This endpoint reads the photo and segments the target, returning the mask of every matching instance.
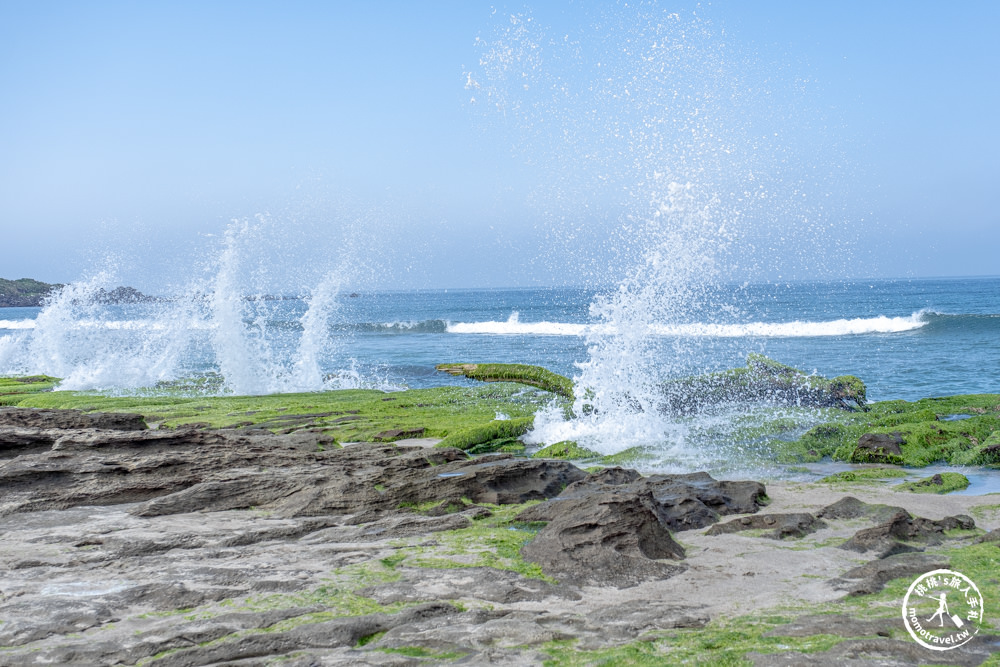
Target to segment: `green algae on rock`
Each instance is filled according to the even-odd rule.
[[[468,451],[477,450],[473,453],[484,453],[488,451],[497,451],[510,444],[529,430],[533,424],[533,416],[524,418],[500,420],[495,419],[486,424],[454,432],[442,439],[436,446],[443,447],[453,447]]]
[[[514,382],[537,387],[572,400],[573,396],[573,384],[570,379],[539,366],[520,364],[490,363],[486,364],[461,363],[437,364],[436,369],[450,374],[487,382]]]
[[[908,476],[906,472],[898,468],[887,468],[880,467],[876,468],[867,468],[856,470],[843,471],[829,475],[819,480],[819,482],[832,484],[839,483],[877,483],[892,478],[898,478]]]
[[[949,472],[937,474],[916,481],[904,483],[896,487],[896,491],[904,491],[916,493],[932,493],[943,494],[964,489],[968,487],[970,482],[966,476],[959,473]]]
[[[371,442],[391,431],[421,433],[428,438],[442,438],[465,431],[470,447],[500,438],[515,439],[526,431],[536,410],[552,401],[549,392],[510,383],[497,383],[486,386],[462,387],[440,387],[392,392],[362,389],[254,396],[180,396],[166,392],[151,392],[137,396],[106,396],[89,392],[51,391],[55,378],[30,382],[7,378],[0,390],[0,405],[36,408],[73,409],[88,412],[137,412],[145,416],[148,424],[160,428],[192,427],[197,428],[264,429],[277,433],[314,430],[338,442]],[[495,436],[477,439],[471,435],[485,433]],[[496,420],[497,413],[504,413],[510,420]]]
[[[19,396],[26,394],[52,391],[61,379],[43,375],[35,376],[11,377],[0,377],[0,405],[10,405],[17,401]]]
[[[554,458],[570,460],[581,460],[592,459],[600,456],[601,454],[580,446],[575,441],[567,440],[555,443],[544,447],[533,454],[533,458]]]
[[[827,421],[813,427],[796,440],[772,441],[776,456],[782,463],[817,461],[824,457],[857,463],[876,463],[922,467],[939,462],[955,465],[979,465],[994,466],[1000,463],[1000,394],[981,394],[922,399],[912,402],[898,400],[870,403],[865,413],[850,413],[835,411],[824,413]]]

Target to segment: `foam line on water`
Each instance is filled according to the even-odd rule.
[[[924,310],[905,317],[893,317],[882,315],[870,318],[848,318],[814,322],[797,320],[786,322],[757,322],[726,324],[706,323],[693,323],[664,325],[652,323],[647,326],[647,333],[654,335],[697,338],[782,337],[819,337],[907,332],[918,329],[928,324]],[[516,313],[506,321],[461,322],[447,324],[446,331],[453,334],[562,336],[614,335],[616,331],[614,324],[592,324],[561,322],[520,322]]]
[[[0,329],[5,330],[14,330],[33,329],[36,325],[34,319],[25,319],[21,320],[0,320]]]

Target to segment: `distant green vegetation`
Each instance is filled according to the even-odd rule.
[[[11,280],[0,278],[0,307],[36,307],[41,305],[41,300],[53,290],[63,286],[56,284],[49,284],[26,278]]]

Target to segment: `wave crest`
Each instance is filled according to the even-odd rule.
[[[650,333],[657,335],[698,338],[771,337],[816,337],[905,332],[918,329],[928,324],[929,311],[920,311],[904,317],[891,317],[883,315],[869,318],[840,319],[814,322],[796,320],[788,322],[759,322],[724,324],[706,323],[692,323],[668,325],[650,325]],[[585,336],[592,333],[613,334],[613,326],[542,321],[530,323],[520,322],[518,313],[513,313],[507,321],[492,321],[447,323],[446,332],[455,334]]]

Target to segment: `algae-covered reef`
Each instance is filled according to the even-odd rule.
[[[520,364],[501,364],[497,363],[487,364],[454,363],[450,364],[438,364],[435,369],[454,375],[464,376],[471,379],[489,382],[515,382],[538,387],[569,399],[573,399],[573,384],[571,380],[539,366]]]
[[[794,441],[772,440],[771,444],[781,461],[815,461],[825,457],[856,463],[884,463],[921,467],[940,462],[956,465],[975,465],[995,467],[1000,463],[1000,394],[980,394],[923,399],[912,402],[898,400],[872,403],[865,413],[824,413],[828,421],[813,427]]]
[[[444,439],[442,444],[478,454],[496,451],[524,454],[520,438],[532,428],[535,412],[555,401],[569,413],[574,394],[571,380],[540,367],[521,364],[441,364],[439,370],[487,382],[483,385],[441,387],[393,392],[357,390],[260,396],[179,396],[168,387],[142,396],[112,397],[86,392],[52,391],[59,380],[50,377],[0,378],[0,405],[88,410],[141,412],[149,422],[166,427],[192,426],[218,428],[266,429],[279,434],[308,429],[323,433],[330,442],[388,441],[417,437]],[[664,383],[665,410],[677,409],[681,418],[720,407],[750,408],[760,415],[737,427],[735,437],[750,443],[758,455],[783,463],[819,461],[825,457],[853,463],[877,463],[920,467],[933,464],[1000,466],[1000,394],[966,395],[908,401],[867,402],[865,382],[851,375],[829,379],[805,373],[756,354],[750,356],[746,367]],[[594,452],[566,447],[547,455],[562,458],[592,458]],[[607,456],[606,464],[620,464],[622,460]]]
[[[443,387],[387,393],[375,390],[356,390],[257,396],[189,397],[167,395],[114,397],[85,392],[45,391],[30,393],[43,386],[50,389],[52,378],[23,379],[0,388],[0,405],[85,411],[140,412],[148,423],[163,428],[187,427],[248,430],[263,429],[276,433],[317,431],[336,442],[383,442],[412,437],[442,438],[497,422],[498,413],[511,422],[523,425],[551,397],[549,393],[509,383],[472,387]]]

